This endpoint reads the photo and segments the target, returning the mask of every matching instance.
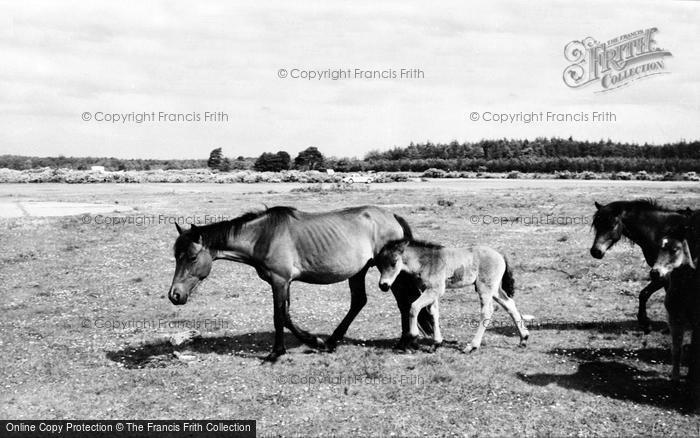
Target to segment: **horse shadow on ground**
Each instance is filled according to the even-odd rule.
[[[239,357],[261,359],[271,352],[274,333],[270,331],[239,334],[228,334],[216,336],[207,336],[196,338],[185,344],[176,346],[165,339],[128,346],[122,349],[106,352],[106,358],[128,369],[161,368],[173,366],[186,365],[187,360],[182,359],[192,354],[206,354],[233,355]],[[351,345],[376,348],[382,350],[391,350],[395,348],[398,338],[386,338],[363,340],[345,337],[340,345]],[[287,349],[304,346],[299,340],[289,333],[285,333],[285,344]],[[419,339],[414,349],[420,351],[430,351],[431,340],[425,339]],[[443,348],[460,349],[459,343],[446,341]],[[303,353],[321,353],[308,347]]]
[[[603,334],[621,334],[633,332],[643,333],[636,320],[628,320],[612,321],[608,320],[600,321],[580,321],[576,322],[556,321],[546,321],[540,322],[536,319],[525,324],[530,331],[548,330],[569,331],[586,331]],[[505,323],[490,326],[489,331],[503,335],[514,336],[518,334],[511,320]],[[667,323],[662,321],[651,321],[651,330],[661,332],[667,330]]]
[[[654,371],[641,370],[633,366],[615,361],[583,361],[579,366],[577,371],[573,374],[555,374],[543,373],[531,374],[517,373],[517,377],[523,381],[536,386],[546,386],[550,384],[554,384],[560,387],[626,401],[684,412],[689,411],[690,399],[684,383],[672,382],[668,376]]]

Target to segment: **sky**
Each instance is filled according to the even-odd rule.
[[[284,149],[292,154],[316,145],[326,156],[363,156],[366,152],[421,142],[475,141],[492,138],[572,137],[579,139],[657,143],[700,139],[700,54],[696,41],[700,2],[682,1],[630,2],[622,1],[582,2],[551,1],[419,2],[403,1],[204,2],[0,1],[0,154],[47,156],[113,156],[123,158],[205,158],[211,149],[222,146],[225,156],[252,156]],[[653,26],[657,45],[673,54],[664,59],[664,73],[633,82],[625,87],[601,93],[595,86],[568,88],[563,81],[565,44],[591,36],[600,42]],[[512,123],[484,121],[485,114],[548,112],[567,114],[613,113],[615,121]],[[414,79],[388,78],[306,79],[289,77],[307,70],[349,70],[353,71],[419,69],[423,76]],[[206,112],[226,114],[227,120],[203,121]],[[108,121],[110,114],[132,114],[132,121]],[[155,112],[156,120],[135,123],[136,115]],[[159,121],[161,112],[168,117],[197,117],[201,120]],[[480,120],[469,119],[474,111]]]

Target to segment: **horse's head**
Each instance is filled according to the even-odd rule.
[[[697,264],[693,259],[687,240],[681,236],[667,237],[662,239],[657,259],[651,271],[651,275],[652,279],[656,280],[667,277],[673,270],[684,266],[688,266],[695,270]]]
[[[593,218],[592,226],[596,232],[594,241],[590,251],[591,255],[595,258],[602,259],[606,251],[621,239],[624,227],[621,216],[621,212],[612,208],[612,204],[604,205],[594,202],[597,210]]]
[[[375,263],[380,273],[379,288],[383,291],[388,291],[404,267],[403,260],[403,254],[409,242],[405,240],[391,242],[385,246],[375,258]]]
[[[212,257],[209,250],[202,243],[202,239],[197,228],[193,225],[189,230],[183,230],[176,224],[179,235],[174,246],[174,252],[176,263],[176,268],[169,294],[169,298],[172,303],[176,305],[182,305],[186,303],[189,296],[200,283],[205,278],[209,275],[212,264]]]

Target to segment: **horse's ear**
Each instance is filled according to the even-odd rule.
[[[202,236],[201,236],[199,228],[196,225],[192,224],[190,230],[190,234],[193,241],[201,244],[202,240]]]
[[[603,206],[596,201],[595,200],[594,204],[598,211],[599,210],[603,207]]]
[[[693,269],[696,269],[696,264],[692,257],[688,243],[686,239],[684,239],[682,243],[683,245],[683,249],[684,255],[686,258],[690,267]]]
[[[178,225],[180,224],[175,223],[175,226],[179,234],[181,235],[183,232],[182,228]]]

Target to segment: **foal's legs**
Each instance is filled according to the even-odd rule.
[[[672,341],[672,380],[676,381],[680,380],[680,369],[682,345],[684,336],[684,326],[682,322],[669,319],[669,324]]]
[[[367,265],[359,272],[349,279],[349,284],[351,292],[351,305],[349,311],[330,337],[326,340],[326,347],[331,350],[335,348],[337,342],[341,340],[352,322],[365,305],[367,301],[365,285],[365,278],[369,265]]]
[[[517,309],[514,300],[505,293],[504,289],[499,288],[499,295],[493,297],[495,301],[501,305],[509,314],[513,320],[520,335],[520,346],[525,347],[529,336],[529,332],[525,325],[521,315]]]
[[[488,325],[490,324],[493,313],[493,298],[497,292],[498,285],[485,283],[479,280],[476,281],[475,287],[480,299],[481,307],[480,322],[475,335],[468,347],[468,352],[471,352],[479,348],[481,344],[483,336]]]
[[[427,288],[412,304],[410,310],[410,322],[409,335],[414,339],[418,337],[419,333],[417,321],[419,312],[425,307],[437,301],[440,294],[437,288]],[[434,329],[436,333],[439,331],[437,318],[435,318],[435,325]]]
[[[661,288],[666,286],[666,282],[663,280],[657,280],[651,282],[639,292],[638,322],[639,325],[646,334],[650,333],[651,329],[651,322],[647,315],[647,302],[652,295]]]
[[[439,308],[439,298],[436,298],[432,305],[428,306],[430,314],[434,317],[434,330],[433,339],[435,348],[439,347],[443,342],[443,336],[442,338],[439,322],[439,315],[440,317]]]
[[[391,287],[392,292],[394,296],[401,315],[401,323],[402,331],[401,339],[396,347],[401,347],[409,342],[410,316],[410,309],[412,302],[416,300],[421,294],[417,280],[411,275],[402,271],[395,280]],[[426,336],[434,334],[434,322],[432,317],[427,310],[420,310],[418,317],[418,327]]]

